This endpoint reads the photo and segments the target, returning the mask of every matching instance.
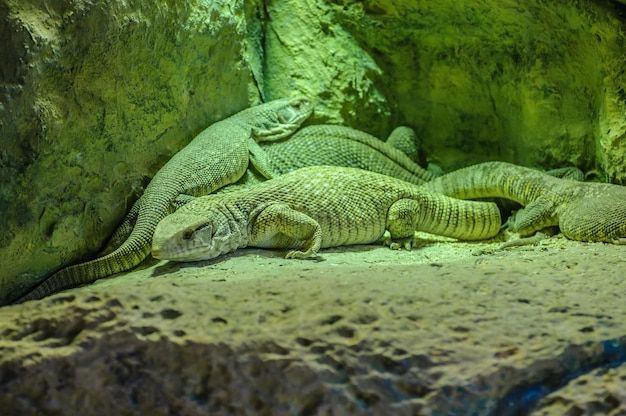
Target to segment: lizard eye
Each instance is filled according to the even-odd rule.
[[[193,230],[188,229],[183,232],[182,237],[185,240],[189,240],[193,235]]]

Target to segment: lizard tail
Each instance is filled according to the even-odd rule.
[[[144,198],[139,211],[136,225],[128,238],[116,249],[110,253],[92,260],[64,268],[53,274],[28,293],[13,303],[22,303],[26,301],[40,299],[60,291],[91,283],[101,278],[129,270],[141,263],[150,253],[152,236],[158,222],[168,213],[169,205],[164,203],[158,204],[156,200],[147,202]]]
[[[529,168],[518,166],[504,162],[484,162],[448,173],[434,179],[423,185],[426,189],[459,199],[471,199],[497,197],[506,198],[525,205],[540,196],[554,178],[542,172]]]
[[[425,199],[420,210],[421,215],[418,230],[462,240],[481,240],[494,237],[499,233],[501,226],[501,219],[500,212],[496,204],[491,202],[463,201],[433,193],[430,197]]]
[[[134,241],[129,238],[125,243],[112,253],[87,262],[81,263],[62,269],[45,280],[28,293],[13,303],[22,303],[29,300],[34,300],[41,299],[54,293],[67,289],[76,287],[93,282],[98,279],[117,273],[124,271],[129,270],[139,264],[150,252],[150,245],[149,241],[143,243]]]

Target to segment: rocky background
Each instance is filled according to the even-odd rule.
[[[56,2],[41,0],[0,0],[0,306],[60,267],[92,257],[114,229],[157,169],[205,127],[256,102],[303,93],[316,101],[316,112],[310,122],[346,124],[384,138],[398,124],[413,126],[422,140],[429,160],[447,171],[477,162],[498,159],[541,168],[575,165],[603,181],[626,182],[626,111],[625,6],[623,1],[548,2],[539,0],[484,2],[468,0],[375,0],[363,1],[339,0],[193,0],[185,2],[125,0],[79,0]]]
[[[160,166],[209,124],[260,101],[302,93],[316,100],[316,113],[311,122],[343,123],[385,138],[396,125],[407,124],[416,130],[431,161],[447,171],[481,161],[497,159],[544,168],[573,165],[619,183],[626,178],[625,146],[626,112],[623,5],[590,1],[559,3],[536,0],[496,2],[457,1],[341,1],[307,0],[158,2],[77,0],[69,2],[2,0],[0,4],[1,37],[0,174],[0,258],[4,259],[0,277],[0,305],[7,294],[22,292],[55,269],[92,257]]]

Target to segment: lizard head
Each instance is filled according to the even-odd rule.
[[[153,236],[152,245],[152,254],[153,258],[177,261],[195,261],[211,259],[223,254],[233,251],[241,245],[241,239],[236,231],[232,229],[227,218],[216,211],[204,213],[202,215],[184,212],[176,212],[167,216],[158,223]]]
[[[257,141],[270,141],[282,139],[294,133],[306,119],[310,117],[313,111],[313,104],[311,100],[303,96],[297,96],[297,97],[274,100],[246,110],[257,113],[262,113],[264,117],[254,117],[258,124],[254,125],[252,130],[254,136]]]
[[[296,97],[284,99],[286,103],[279,107],[276,113],[277,121],[283,124],[295,124],[300,125],[309,117],[310,117],[313,111],[313,105],[310,99],[303,96],[298,96]]]

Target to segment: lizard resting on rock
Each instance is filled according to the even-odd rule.
[[[433,178],[433,174],[416,163],[405,151],[417,157],[418,150],[414,131],[410,127],[403,126],[396,128],[385,142],[369,134],[349,127],[337,125],[311,125],[302,128],[289,137],[281,140],[260,143],[260,147],[269,170],[281,175],[303,167],[325,165],[353,167],[380,173],[415,184],[420,185]],[[264,181],[268,178],[251,167],[236,184],[219,189],[217,193],[229,193]],[[184,196],[177,198],[177,208],[194,199],[194,198]],[[403,151],[395,147],[401,147]]]
[[[352,167],[359,168],[384,174],[418,185],[425,183],[433,178],[433,174],[414,162],[404,151],[410,152],[414,154],[418,151],[415,144],[415,134],[412,129],[403,126],[396,128],[385,142],[367,133],[348,127],[337,125],[310,125],[299,130],[286,140],[268,142],[261,145],[262,150],[267,154],[268,164],[273,171],[281,175],[305,166],[326,165]],[[394,146],[403,146],[403,152]]]
[[[507,223],[512,230],[524,237],[547,227],[558,226],[563,234],[570,240],[608,242],[619,244],[626,244],[626,187],[612,184],[582,182],[559,178],[528,168],[504,162],[486,162],[458,170],[436,178],[423,186],[427,189],[456,198],[467,199],[494,197],[506,198],[518,202],[524,207],[511,217]]]
[[[152,254],[154,258],[182,261],[206,260],[248,246],[267,248],[291,248],[286,258],[304,258],[312,256],[322,247],[356,244],[370,244],[380,239],[387,229],[390,233],[393,248],[410,246],[416,230],[462,239],[476,240],[493,237],[500,231],[501,219],[497,206],[493,203],[459,200],[447,197],[391,177],[359,169],[333,166],[313,166],[300,169],[259,184],[230,193],[209,195],[195,199],[161,221],[157,226],[153,237]]]
[[[21,298],[17,302],[41,298],[61,290],[82,285],[113,274],[128,270],[139,264],[149,254],[153,232],[158,222],[171,212],[175,199],[181,195],[203,195],[235,182],[243,176],[250,161],[259,172],[268,177],[276,175],[267,167],[257,142],[280,139],[292,134],[313,111],[312,102],[302,96],[271,101],[239,112],[206,128],[185,147],[172,157],[155,175],[112,238],[113,241],[124,241],[115,250],[99,258],[62,269],[44,281],[32,291]]]

